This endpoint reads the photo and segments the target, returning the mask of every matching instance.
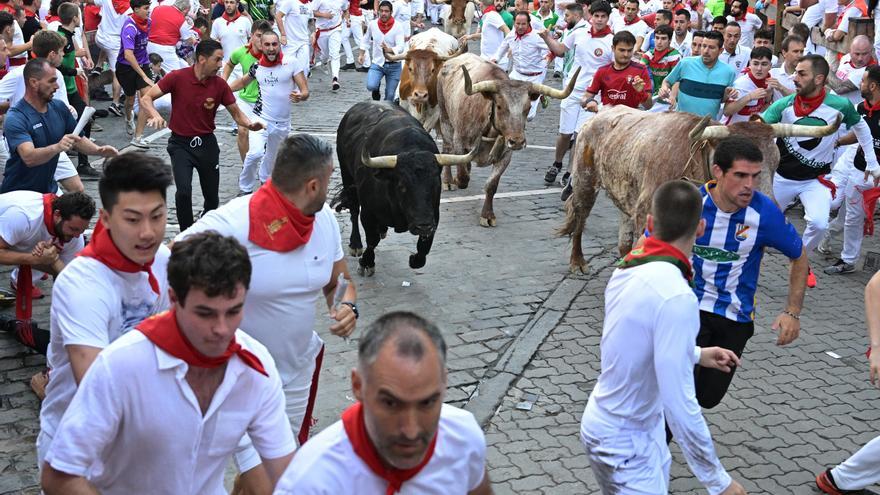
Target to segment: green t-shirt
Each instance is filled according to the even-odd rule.
[[[267,19],[273,22],[273,20],[270,14],[270,10],[274,5],[274,0],[241,0],[241,2],[245,7],[251,18],[255,21]]]
[[[500,12],[500,14],[503,20],[509,29],[513,29],[513,24],[514,20],[513,15],[509,12],[505,10],[504,10]]]
[[[556,25],[558,21],[558,15],[555,11],[551,12],[551,15],[546,18],[542,18],[540,11],[534,11],[530,13],[534,18],[542,22],[545,29],[552,30]]]
[[[60,26],[59,27],[57,32],[65,37],[64,54],[62,60],[62,66],[68,69],[68,71],[75,71],[76,63],[75,58],[75,45],[73,39],[73,33]],[[76,84],[75,75],[64,75],[64,80],[66,92],[69,94],[78,91]]]
[[[725,0],[706,0],[705,7],[712,15],[714,17],[722,16],[724,14],[725,4]]]
[[[230,61],[233,65],[241,65],[243,74],[248,74],[252,65],[256,63],[257,59],[250,53],[248,45],[246,45],[234,50],[230,57]],[[256,103],[259,96],[259,88],[257,80],[253,80],[240,91],[238,95],[241,99],[249,103]]]

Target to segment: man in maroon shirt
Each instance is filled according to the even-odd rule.
[[[175,198],[178,221],[181,232],[193,224],[192,201],[192,174],[194,169],[198,172],[204,201],[204,213],[219,207],[219,148],[214,134],[216,113],[220,105],[225,106],[237,124],[255,132],[263,128],[262,123],[252,121],[240,110],[228,85],[217,73],[223,63],[221,45],[217,40],[208,39],[200,42],[195,49],[196,60],[194,66],[172,71],[151,88],[142,99],[143,107],[149,117],[146,125],[162,129],[166,124],[152,102],[167,93],[171,94],[172,107],[178,110],[172,112],[169,127],[172,132],[166,148],[170,156],[176,189]]]
[[[598,69],[594,76],[590,85],[581,100],[581,104],[586,110],[594,112],[598,110],[598,105],[594,98],[601,92],[603,105],[624,105],[633,108],[637,108],[641,105],[646,110],[652,108],[652,80],[646,66],[632,61],[633,52],[636,40],[632,34],[626,31],[621,31],[614,35],[612,42],[615,61]]]

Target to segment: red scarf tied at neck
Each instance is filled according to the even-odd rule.
[[[122,14],[126,12],[130,7],[130,0],[112,0],[112,4],[117,14]]]
[[[136,273],[142,271],[148,273],[148,281],[152,291],[158,295],[160,292],[158,281],[151,270],[153,260],[145,264],[139,264],[129,259],[120,251],[111,238],[110,231],[105,228],[100,220],[99,220],[95,227],[91,241],[78,255],[93,258],[104,264],[114,270],[126,273]]]
[[[868,100],[864,100],[863,105],[868,117],[872,117],[873,112],[879,110],[880,110],[880,100],[878,100],[876,104],[872,105],[870,103]]]
[[[590,30],[591,37],[595,38],[599,38],[607,36],[612,34],[612,30],[611,30],[610,26],[606,25],[606,27],[599,31],[596,31],[595,28],[591,27],[591,32]]]
[[[378,26],[383,35],[388,33],[394,25],[394,17],[390,17],[387,23],[383,22],[381,19],[377,19]]]
[[[169,354],[184,361],[189,365],[204,368],[215,368],[228,362],[232,355],[237,355],[247,366],[268,377],[267,373],[258,357],[241,346],[233,336],[226,350],[222,355],[214,357],[206,356],[197,350],[182,333],[178,325],[175,312],[173,309],[148,318],[136,326],[153,344]]]
[[[149,32],[150,22],[149,18],[142,19],[135,14],[131,14],[130,16],[136,26],[140,31],[145,33]]]
[[[315,217],[305,215],[275,187],[270,179],[252,195],[249,205],[249,240],[262,248],[278,252],[287,252],[295,250],[308,242],[313,230]]]
[[[45,20],[47,23],[51,23],[56,21],[60,22],[60,17],[56,15],[47,15],[45,19]]]
[[[518,34],[515,34],[515,38],[516,40],[520,40],[532,32],[532,27],[530,22],[527,29],[522,35]]]
[[[797,117],[803,117],[809,115],[821,105],[825,98],[826,94],[826,90],[823,88],[817,96],[810,98],[803,98],[798,93],[795,97],[793,105],[794,112]]]
[[[265,67],[273,67],[281,64],[283,57],[283,53],[279,50],[274,61],[270,61],[266,56],[265,53],[261,54],[259,61],[259,65]]]
[[[624,19],[625,25],[632,25],[637,23],[642,20],[641,19],[639,16],[635,16],[633,20],[631,21],[626,20],[625,16]]]
[[[482,10],[482,14],[486,14],[489,12],[497,12],[496,8],[495,8],[494,4],[486,7]]]
[[[347,436],[352,445],[354,451],[358,456],[370,469],[376,475],[389,483],[385,495],[391,495],[400,491],[403,484],[417,475],[430,460],[433,454],[437,439],[436,433],[429,444],[424,458],[419,465],[411,469],[403,470],[387,467],[381,460],[366,430],[362,402],[357,402],[345,410],[342,415],[342,422]]]
[[[753,83],[754,83],[757,88],[762,88],[767,89],[767,79],[769,78],[759,79],[756,78],[748,67],[745,72]]]
[[[661,261],[671,263],[677,267],[681,272],[683,277],[691,284],[693,280],[693,274],[690,261],[680,250],[670,244],[651,236],[647,238],[642,247],[634,249],[621,260],[617,265],[620,268],[625,269],[651,262]]]
[[[224,10],[222,17],[227,23],[227,25],[234,23],[235,21],[241,17],[241,13],[237,10],[235,11],[235,15],[233,16],[229,16],[227,12]]]
[[[250,43],[246,45],[247,47],[248,53],[253,57],[258,60],[260,60],[263,54],[259,51],[255,51],[251,45]]]
[[[26,320],[30,319],[32,315],[32,291],[33,287],[32,270],[31,265],[20,265],[16,281],[16,319]],[[63,247],[63,243],[57,236],[53,219],[53,212],[52,203],[58,196],[51,194],[43,194],[43,222],[49,235],[52,236],[52,243],[60,248]]]

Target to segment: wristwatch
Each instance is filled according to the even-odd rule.
[[[356,303],[348,301],[343,301],[338,304],[345,305],[346,305],[350,307],[354,314],[356,319],[360,318],[359,317],[359,312]]]

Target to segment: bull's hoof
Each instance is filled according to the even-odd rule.
[[[382,230],[380,234],[380,239],[384,239],[387,237],[388,229],[386,228]]]
[[[450,191],[458,189],[458,186],[454,183],[447,183],[445,182],[441,184],[442,191],[443,190],[448,190]]]
[[[498,224],[496,218],[489,218],[481,217],[480,220],[480,225],[484,227],[494,227]]]
[[[375,266],[370,267],[366,267],[359,265],[357,269],[357,271],[358,275],[363,276],[370,277],[374,275],[375,271]]]
[[[364,250],[363,248],[355,248],[350,246],[349,249],[349,254],[354,257],[359,257],[363,254]]]
[[[409,264],[410,268],[414,269],[418,269],[424,267],[426,263],[426,256],[417,253],[413,254],[409,257]]]
[[[469,185],[469,178],[467,179],[458,179],[458,188],[461,189],[467,189]]]
[[[574,262],[570,264],[570,273],[576,275],[580,274],[581,275],[585,275],[589,270],[589,265],[585,262]]]

